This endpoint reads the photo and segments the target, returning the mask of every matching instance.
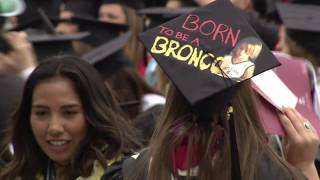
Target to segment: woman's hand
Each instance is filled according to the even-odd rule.
[[[288,108],[284,108],[282,114],[279,114],[280,120],[287,135],[285,138],[283,148],[286,160],[291,164],[296,167],[302,170],[303,173],[311,180],[315,179],[319,179],[314,163],[318,149],[319,145],[319,137],[316,131],[312,126],[307,119],[306,119],[298,112],[294,109]]]

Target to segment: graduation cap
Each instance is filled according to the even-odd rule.
[[[55,26],[60,20],[56,18],[49,18],[46,14],[42,9],[37,9],[38,16],[28,22],[10,30],[16,30],[14,31],[30,29],[26,31],[28,34],[27,40],[33,44],[38,61],[40,61],[45,58],[53,55],[62,54],[60,53],[73,54],[74,52],[72,42],[74,40],[80,40],[90,35],[90,33],[86,32],[71,34],[59,34],[55,32]]]
[[[131,8],[136,9],[136,10],[139,9],[143,8],[145,6],[143,0],[102,0],[102,4],[119,4],[124,5]]]
[[[151,28],[159,25],[179,16],[187,13],[192,11],[197,7],[186,7],[175,9],[163,7],[152,7],[150,8],[145,8],[138,11],[139,16],[140,15],[143,15],[150,19],[150,21],[147,26],[147,28]]]
[[[144,4],[146,8],[151,7],[165,7],[168,1],[169,0],[143,0]]]
[[[23,0],[0,0],[0,16],[15,16],[20,14],[24,12],[26,7],[26,6]]]
[[[131,32],[129,31],[118,37],[114,38],[103,44],[97,47],[91,51],[86,54],[82,56],[83,59],[94,65],[101,74],[105,77],[107,77],[118,70],[119,69],[125,66],[131,66],[130,62],[122,50],[122,49],[126,44],[131,36]]]
[[[280,64],[250,25],[246,21],[242,16],[239,9],[235,8],[229,1],[223,0],[217,0],[204,7],[199,8],[194,11],[178,17],[157,27],[151,29],[141,34],[140,37],[145,46],[171,80],[176,87],[194,108],[195,112],[204,115],[209,116],[215,111],[220,111],[222,107],[225,107],[236,92],[237,86],[242,82],[248,79]]]
[[[99,9],[101,2],[101,0],[70,0],[65,3],[65,10],[70,11],[72,12],[74,16],[82,16],[95,18],[97,17],[97,13]]]
[[[24,0],[26,4],[26,9],[22,14],[18,16],[18,24],[24,23],[29,21],[30,18],[35,18],[40,16],[38,12],[38,9],[42,9],[51,17],[59,17],[60,10],[61,0],[50,0],[46,1],[42,0]]]
[[[19,26],[17,26],[7,30],[10,31],[24,31],[28,33],[54,33],[55,26],[61,21],[58,17],[53,17],[45,15],[40,15],[40,11],[42,13],[44,13],[42,9],[38,9],[38,15],[34,17],[30,17],[29,19],[22,22],[17,25]]]
[[[81,32],[88,32],[92,33],[88,37],[83,39],[82,41],[94,46],[98,46],[106,42],[115,37],[120,35],[120,33],[125,32],[128,30],[128,26],[123,24],[119,24],[113,23],[103,22],[95,19],[84,17],[76,16],[78,17],[73,17],[68,20],[64,20],[67,22],[73,23],[78,25],[80,33]]]
[[[307,31],[316,32],[320,32],[320,4],[318,5],[312,5],[308,4],[304,5],[298,4],[280,3],[277,3],[277,8],[281,18],[285,26],[290,29]]]
[[[306,0],[302,1],[296,0],[294,4],[286,3],[287,4],[282,3],[278,3],[277,6],[278,13],[279,13],[283,23],[286,28],[288,37],[312,54],[317,57],[320,56],[319,40],[320,38],[320,1]]]
[[[73,54],[74,52],[72,44],[73,39],[74,40],[80,40],[90,35],[89,34],[88,32],[81,32],[83,33],[67,34],[31,34],[27,36],[28,41],[32,43],[35,50],[35,51],[38,61],[40,61],[50,56],[64,53],[69,54]]]

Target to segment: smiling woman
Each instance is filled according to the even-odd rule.
[[[78,147],[84,140],[87,134],[87,125],[80,99],[75,90],[71,80],[61,77],[55,77],[46,81],[39,83],[35,89],[32,100],[31,123],[31,127],[35,138],[41,148],[49,158],[62,165],[66,165],[70,162]]]
[[[27,81],[24,89],[22,101],[13,117],[11,128],[8,130],[6,138],[8,144],[11,142],[14,148],[14,156],[5,169],[1,169],[0,174],[0,180],[14,179],[20,177],[23,179],[57,179],[61,180],[68,179],[75,179],[80,180],[86,178],[99,179],[103,173],[105,168],[123,156],[131,153],[139,148],[140,144],[135,138],[137,137],[134,130],[122,115],[120,108],[114,100],[110,90],[103,82],[99,75],[93,67],[82,60],[71,56],[60,56],[51,58],[39,65],[30,76]]]

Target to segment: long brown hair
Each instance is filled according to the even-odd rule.
[[[182,131],[173,134],[175,126],[180,120],[192,111],[191,107],[183,96],[171,85],[167,97],[167,103],[163,112],[160,123],[155,132],[152,142],[148,151],[148,155],[151,160],[147,168],[148,170],[147,180],[166,180],[171,179],[174,171],[172,156],[175,149],[180,146],[182,141],[188,132],[194,132],[188,138],[188,155],[187,159],[189,166],[188,175],[190,172],[190,163],[192,160],[193,144],[199,145],[200,151],[199,171],[196,177],[187,176],[186,178],[176,177],[179,179],[199,179],[204,180],[219,179],[224,180],[231,179],[231,162],[229,140],[229,129],[227,121],[227,116],[222,116],[223,122],[219,122],[219,113],[213,113],[210,123],[202,123],[198,121],[196,116],[192,122],[188,120],[184,121]],[[276,166],[288,177],[292,176],[298,178],[298,176],[291,166],[275,155],[267,143],[267,137],[259,120],[259,117],[255,108],[254,97],[249,82],[244,82],[240,87],[238,92],[230,102],[234,110],[233,114],[235,123],[240,166],[242,179],[249,180],[254,179],[257,174],[258,168],[258,162],[265,158],[270,160]],[[222,144],[214,154],[212,150],[215,129],[218,123],[222,123],[224,134]],[[226,115],[227,106],[220,112]]]
[[[139,41],[138,36],[140,33],[144,31],[144,23],[143,18],[137,15],[136,10],[133,9],[124,5],[121,5],[126,15],[129,28],[129,29],[132,33],[132,35],[129,40],[129,41],[125,47],[125,53],[134,63],[136,67],[143,59],[144,57],[144,48],[143,44]]]
[[[108,84],[110,84],[111,88],[114,92],[116,98],[121,105],[122,110],[126,113],[129,118],[132,119],[136,118],[136,116],[142,112],[142,99],[144,95],[149,94],[156,94],[157,92],[150,87],[145,81],[138,73],[135,67],[127,66],[129,67],[123,67],[118,70],[110,75],[105,79]],[[130,102],[134,103],[130,105]],[[124,105],[128,103],[129,105]]]
[[[12,143],[14,148],[14,156],[7,166],[0,173],[0,179],[5,180],[10,180],[20,176],[24,180],[34,179],[37,174],[45,174],[49,159],[39,146],[34,137],[30,125],[30,116],[33,92],[36,86],[41,82],[58,76],[70,79],[80,97],[88,124],[88,134],[67,168],[68,179],[75,179],[79,176],[88,177],[92,171],[94,163],[97,160],[105,169],[107,166],[107,161],[118,157],[122,154],[131,153],[139,148],[140,144],[136,139],[136,135],[130,124],[123,116],[119,106],[114,99],[110,89],[104,84],[102,79],[96,70],[92,66],[81,59],[71,56],[59,56],[52,57],[40,64],[33,72],[27,80],[23,93],[22,99],[12,119],[12,123],[6,134],[6,144]]]

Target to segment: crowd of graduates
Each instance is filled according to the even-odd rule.
[[[320,127],[320,40],[320,1],[316,0],[45,0],[0,0],[0,180],[199,180],[234,180],[295,179],[319,180],[320,164],[319,139]],[[298,98],[296,107],[275,107],[272,103],[262,107],[261,102],[266,103],[251,79],[272,68]],[[266,94],[281,90],[277,87],[272,79],[264,80],[263,84],[268,84]],[[282,132],[270,130],[271,118],[275,118]],[[266,108],[275,116],[264,116]],[[290,101],[285,97],[277,97],[280,102]],[[299,92],[302,96],[295,94],[296,87],[300,87]]]

